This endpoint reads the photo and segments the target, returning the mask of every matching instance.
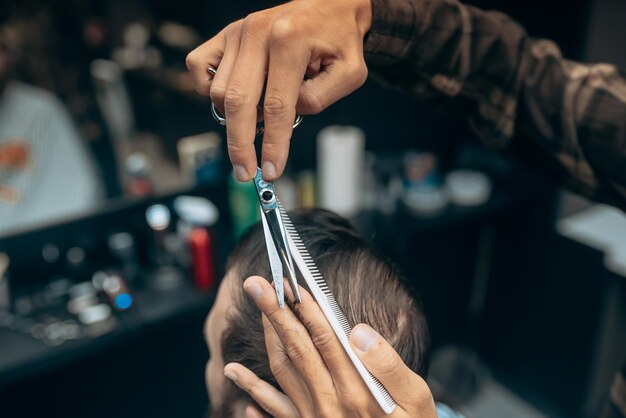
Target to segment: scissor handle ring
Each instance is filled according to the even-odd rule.
[[[226,118],[223,117],[218,113],[214,103],[211,103],[211,113],[216,122],[221,125],[224,126],[226,125]]]
[[[226,118],[219,114],[214,103],[211,103],[211,113],[216,122],[224,127],[226,124]],[[301,123],[303,119],[302,115],[297,114],[292,128],[294,129],[298,127]],[[261,122],[257,127],[256,131],[256,135],[261,135],[264,131],[264,127]],[[209,66],[206,71],[214,77],[217,71],[214,67],[213,67]]]
[[[216,108],[215,104],[211,102],[211,113],[216,122],[224,127],[226,124],[226,118],[220,115]],[[293,125],[293,129],[297,128],[301,124],[303,120],[303,116],[298,114],[296,117]],[[257,135],[261,135],[264,131],[264,127],[265,126],[261,125],[257,127]]]

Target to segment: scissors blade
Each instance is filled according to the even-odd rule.
[[[284,293],[284,286],[283,281],[284,279],[282,263],[272,237],[266,218],[265,213],[261,209],[261,216],[263,227],[265,242],[266,244],[272,277],[280,309],[283,308],[285,300]]]
[[[278,208],[276,214],[277,221],[282,239],[281,242],[284,248],[278,255],[282,255],[282,258],[288,273],[287,277],[294,296],[297,303],[301,303],[301,297],[295,271],[293,260],[291,254],[291,250],[288,245],[287,234],[282,218],[282,208],[277,200]]]
[[[281,212],[279,207],[265,211],[264,211],[269,231],[279,257],[283,264],[283,267],[287,269],[287,275],[296,303],[301,303],[301,295],[300,295],[293,263],[287,241],[285,229],[282,220]]]

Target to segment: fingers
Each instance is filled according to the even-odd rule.
[[[301,299],[301,303],[293,305],[293,310],[299,320],[306,328],[313,343],[322,357],[335,383],[337,390],[348,396],[352,393],[357,392],[363,389],[367,390],[366,386],[362,381],[355,367],[353,367],[352,363],[321,309],[310,293],[300,286]],[[290,294],[290,289],[288,288],[286,293]]]
[[[306,385],[300,376],[287,355],[278,335],[267,318],[263,313],[262,318],[265,340],[270,366],[272,373],[287,396],[291,399],[301,416],[309,417],[314,415],[314,408],[312,400]]]
[[[367,72],[363,56],[363,37],[371,22],[371,9],[365,2],[338,2],[336,9],[297,2],[289,2],[281,6],[255,13],[230,25],[209,41],[188,55],[187,64],[193,76],[197,90],[204,95],[210,94],[215,106],[227,119],[228,148],[235,175],[239,181],[248,181],[254,176],[257,164],[254,148],[255,122],[266,70],[268,70],[267,93],[262,107],[265,126],[261,165],[265,180],[273,180],[280,176],[286,163],[296,110],[301,114],[315,114],[357,89],[366,80]],[[219,66],[219,71],[213,79],[207,72],[208,65],[215,67]],[[311,78],[303,82],[305,73]]]
[[[261,412],[255,407],[251,405],[248,405],[245,410],[245,414],[246,418],[265,418]]]
[[[256,171],[257,164],[254,143],[256,132],[257,108],[265,80],[265,70],[267,63],[267,53],[264,42],[256,37],[255,32],[260,25],[257,16],[252,15],[245,19],[232,23],[213,38],[190,53],[187,58],[187,65],[193,77],[196,88],[200,94],[209,95],[219,112],[227,118],[228,149],[235,176],[240,181],[249,181]],[[210,66],[219,70],[213,77],[206,69]]]
[[[305,383],[316,406],[332,406],[336,397],[333,381],[325,364],[310,338],[306,329],[290,309],[280,308],[274,290],[266,280],[256,275],[247,279],[244,283],[244,289],[254,302],[265,315],[275,330],[287,355]]]
[[[233,68],[224,98],[224,110],[227,121],[228,152],[238,181],[250,181],[256,172],[257,163],[254,142],[256,134],[257,108],[264,86],[267,61],[266,43],[256,35],[263,29],[263,23],[259,21],[260,17],[253,14],[244,19],[241,28],[241,38],[238,57]]]
[[[251,371],[241,364],[235,363],[230,363],[224,367],[224,375],[235,383],[239,387],[248,393],[264,411],[277,418],[286,418],[299,417],[299,414],[287,396],[279,391],[268,383],[260,379]],[[245,414],[254,416],[254,412],[249,412],[247,410]]]
[[[407,412],[421,411],[419,416],[436,416],[434,402],[430,391],[425,381],[406,366],[400,357],[387,341],[369,326],[364,324],[359,324],[353,328],[350,337],[352,347],[365,366],[380,382],[387,390],[399,406]]]
[[[346,59],[339,61],[334,61],[325,67],[322,63],[323,70],[304,82],[301,87],[299,98],[297,104],[297,112],[304,115],[320,113],[332,104],[353,92],[361,86],[367,78],[368,72],[362,53],[360,54],[353,54],[350,59]]]
[[[264,127],[264,133],[262,149],[262,170],[264,179],[273,180],[281,175],[284,169],[288,155],[291,136],[296,113],[296,105],[311,54],[298,43],[298,29],[292,21],[284,20],[277,20],[272,27],[270,38],[268,81],[263,105]]]
[[[195,87],[199,94],[209,96],[213,76],[207,70],[209,66],[217,68],[222,60],[226,45],[226,39],[227,27],[211,39],[198,47],[189,53],[186,58],[186,65],[193,78]]]

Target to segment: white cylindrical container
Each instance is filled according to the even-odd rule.
[[[351,126],[330,126],[320,131],[317,137],[317,166],[319,203],[321,207],[334,211],[343,216],[350,217],[358,214],[361,204],[361,192],[365,146],[365,134],[361,129]]]

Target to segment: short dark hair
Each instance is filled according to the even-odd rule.
[[[429,339],[427,327],[420,302],[410,292],[401,273],[395,265],[358,234],[348,221],[329,211],[318,209],[291,212],[290,218],[351,325],[365,323],[371,326],[387,339],[410,369],[425,378],[429,361]],[[236,308],[228,319],[228,326],[222,337],[222,351],[225,364],[232,362],[238,362],[249,368],[259,377],[281,390],[270,370],[259,309],[247,298],[240,286],[236,296]],[[271,277],[263,233],[261,225],[256,225],[242,238],[229,258],[227,271],[233,271],[241,282],[251,275],[258,275],[267,278]],[[225,409],[238,399],[249,399],[247,394],[227,381],[230,386],[225,392]],[[298,272],[298,282],[308,289]],[[217,416],[230,416],[226,410]]]

